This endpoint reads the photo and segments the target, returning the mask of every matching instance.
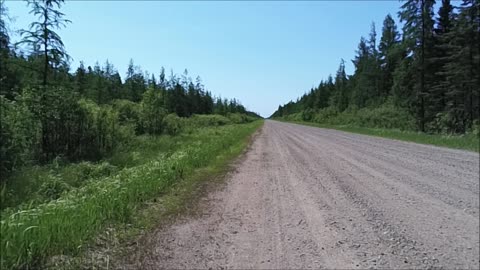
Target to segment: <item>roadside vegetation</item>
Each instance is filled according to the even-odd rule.
[[[245,141],[261,124],[258,114],[248,111],[238,100],[215,97],[205,88],[199,76],[194,81],[186,69],[181,76],[171,72],[167,79],[163,67],[157,75],[142,70],[131,61],[123,79],[108,59],[104,65],[85,66],[83,61],[74,72],[70,72],[70,58],[57,31],[71,23],[61,11],[63,0],[38,0],[26,2],[37,19],[28,28],[20,31],[21,39],[15,43],[10,40],[10,16],[4,1],[0,0],[0,236],[0,269],[21,268],[41,268],[47,258],[56,255],[72,255],[83,251],[97,234],[108,226],[132,224],[135,212],[144,206],[145,202],[160,197],[197,171],[217,164],[224,164],[238,154],[245,145]]]
[[[472,132],[462,135],[440,134],[428,134],[416,131],[412,131],[388,128],[378,128],[364,127],[354,124],[328,124],[312,122],[308,122],[300,120],[296,120],[291,118],[287,119],[281,118],[277,118],[276,120],[293,123],[310,126],[322,128],[334,129],[348,132],[399,140],[431,145],[480,152],[480,142],[478,132],[479,132],[478,128]]]
[[[43,171],[42,177],[44,181],[40,186],[48,186],[51,192],[46,188],[41,188],[34,201],[25,200],[22,204],[2,210],[1,229],[2,269],[39,266],[47,256],[75,254],[81,251],[93,237],[108,225],[132,223],[131,218],[138,209],[142,207],[144,202],[159,197],[175,185],[192,175],[196,169],[206,167],[216,162],[217,157],[228,154],[239,145],[244,146],[246,138],[250,135],[261,125],[261,120],[249,124],[227,125],[219,127],[196,128],[186,131],[175,137],[166,135],[158,137],[139,137],[130,146],[133,151],[121,150],[112,156],[111,163],[106,161],[96,164],[84,164],[71,165],[59,170],[64,175],[68,175],[76,187],[57,175],[53,169],[48,172]],[[36,198],[41,196],[42,200]]]
[[[343,59],[334,77],[330,76],[325,80],[298,99],[281,106],[272,114],[271,118],[314,123],[324,127],[330,127],[374,135],[464,149],[478,150],[480,117],[480,32],[480,5],[478,1],[466,0],[455,2],[448,0],[442,0],[437,13],[434,9],[434,0],[417,1],[413,0],[404,1],[398,14],[403,26],[400,32],[392,15],[387,15],[383,23],[380,40],[378,42],[376,28],[373,23],[369,36],[361,38],[353,62],[355,70],[351,76],[345,73],[345,63]]]

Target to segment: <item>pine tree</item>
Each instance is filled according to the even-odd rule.
[[[127,71],[126,78],[124,86],[125,90],[124,91],[124,98],[128,99],[135,102],[139,102],[141,100],[142,96],[146,89],[146,81],[143,73],[138,67],[134,66],[133,59],[131,59],[128,66]]]
[[[47,86],[48,81],[48,77],[51,71],[63,64],[67,61],[69,57],[65,50],[64,45],[59,35],[54,31],[62,28],[66,26],[66,24],[71,22],[70,20],[64,19],[64,14],[58,10],[64,2],[64,0],[34,0],[27,3],[32,8],[30,13],[32,13],[40,20],[30,24],[30,30],[21,30],[22,39],[19,43],[24,43],[30,45],[34,51],[42,54],[43,58],[42,81],[44,88]]]
[[[349,95],[347,86],[347,82],[348,82],[345,70],[345,63],[343,59],[341,59],[341,62],[336,74],[335,81],[335,91],[331,97],[330,102],[331,106],[334,106],[337,110],[342,111],[346,109],[348,107],[349,103],[348,97]]]
[[[80,95],[84,96],[86,91],[87,85],[87,80],[86,76],[87,76],[83,61],[81,61],[79,66],[76,71],[74,75],[75,79],[75,84],[74,88]]]
[[[401,6],[400,17],[401,21],[404,22],[403,33],[404,43],[407,55],[414,57],[411,68],[415,69],[417,75],[415,79],[415,105],[416,115],[418,123],[418,127],[421,131],[425,131],[425,127],[426,123],[431,116],[427,110],[428,106],[427,102],[429,97],[428,89],[431,85],[433,73],[429,64],[428,59],[432,56],[433,50],[433,29],[434,25],[433,16],[433,10],[434,0],[408,0]]]
[[[435,30],[435,44],[434,46],[435,50],[433,56],[430,60],[435,79],[431,87],[431,101],[432,107],[431,109],[435,115],[437,115],[445,110],[446,102],[447,102],[446,95],[448,84],[444,73],[445,65],[449,62],[449,58],[448,54],[449,50],[453,49],[451,46],[451,40],[453,36],[449,34],[453,27],[454,18],[453,7],[450,3],[450,0],[442,0],[442,5],[439,9],[437,23]]]
[[[18,77],[17,73],[12,70],[12,60],[14,60],[13,50],[10,47],[10,38],[8,29],[7,25],[7,21],[9,18],[6,6],[4,0],[0,0],[0,87],[0,95],[4,95],[8,99],[13,100],[15,95],[16,89],[20,85],[20,81]]]
[[[369,40],[366,40],[362,37],[358,46],[357,55],[353,61],[356,69],[352,82],[353,88],[352,90],[351,103],[359,107],[364,107],[370,105],[377,104],[381,102],[380,80],[381,74],[379,58],[379,54],[376,48],[376,33],[374,24],[372,24]]]
[[[448,51],[448,60],[443,69],[446,80],[446,86],[447,112],[449,116],[449,128],[455,132],[462,132],[471,127],[474,121],[479,118],[480,66],[480,2],[473,0],[464,0],[460,9],[457,20],[449,36],[451,36],[450,47]]]
[[[157,90],[157,81],[154,74],[152,73],[151,77],[148,83],[149,84],[149,88],[156,90]]]
[[[389,13],[386,17],[383,23],[382,35],[379,46],[379,59],[382,72],[380,87],[381,91],[381,95],[385,97],[390,95],[393,85],[393,74],[399,63],[402,57],[402,53],[400,45],[399,36],[395,22]]]
[[[163,66],[161,69],[161,71],[159,77],[159,85],[162,90],[166,90],[167,86],[167,84],[165,74],[165,70]]]

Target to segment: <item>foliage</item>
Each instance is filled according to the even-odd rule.
[[[434,0],[404,0],[399,15],[400,20],[403,24],[402,33],[398,33],[394,19],[389,14],[385,18],[379,45],[376,44],[376,32],[373,25],[368,39],[361,37],[354,61],[355,70],[352,76],[346,76],[345,65],[343,59],[334,79],[331,76],[297,100],[278,107],[271,117],[282,117],[288,120],[314,121],[319,123],[342,124],[354,124],[358,126],[407,129],[430,133],[449,133],[464,134],[473,128],[474,123],[480,119],[480,46],[480,2],[473,0],[463,0],[460,7],[454,8],[448,0],[442,0],[437,19],[434,15]]]
[[[239,101],[216,98],[203,87],[200,77],[193,81],[186,70],[180,78],[173,72],[168,80],[163,67],[158,78],[145,72],[131,60],[124,82],[113,65],[107,60],[102,66],[97,62],[91,67],[81,62],[77,69],[70,73],[69,57],[58,31],[70,22],[60,10],[64,0],[29,0],[28,5],[36,19],[27,30],[20,30],[22,41],[12,45],[9,35],[9,16],[3,0],[0,0],[0,121],[0,204],[2,217],[0,231],[1,258],[0,267],[33,267],[37,259],[53,254],[62,254],[74,251],[110,221],[127,221],[130,212],[142,202],[157,195],[187,173],[216,159],[218,154],[223,152],[253,131],[259,125],[219,127],[227,124],[248,122],[260,117],[245,108]],[[210,115],[216,111],[222,115]],[[216,125],[215,130],[207,128]],[[194,129],[204,127],[198,132]]]
[[[258,115],[252,116],[248,114],[238,113],[230,113],[226,115],[228,119],[235,124],[247,123],[252,122],[258,119],[259,118]]]
[[[227,124],[231,124],[232,122],[230,119],[224,116],[220,115],[212,114],[214,115],[194,115],[190,118],[188,120],[189,126],[194,127],[199,127],[218,126],[222,126]]]
[[[322,124],[311,122],[306,122],[299,120],[287,120],[290,122],[323,128],[326,128],[362,134],[399,140],[424,144],[428,144],[457,149],[461,149],[479,152],[480,150],[480,146],[479,142],[480,138],[478,134],[478,126],[474,131],[459,135],[432,134],[428,134],[420,132],[410,131],[404,131],[396,129],[386,129],[362,127],[347,125],[338,125]],[[285,121],[285,118],[278,118],[278,120]]]
[[[38,193],[49,200],[55,200],[59,198],[63,193],[70,190],[71,188],[70,186],[57,177],[50,175],[49,175],[47,179],[46,178],[40,187]]]
[[[30,25],[30,30],[21,30],[20,33],[23,38],[21,42],[30,45],[33,50],[33,56],[42,58],[43,64],[42,76],[43,80],[43,87],[47,87],[47,80],[50,74],[51,69],[57,68],[66,63],[65,60],[68,56],[65,50],[64,45],[59,35],[54,30],[67,26],[65,25],[71,21],[63,18],[64,14],[59,10],[64,1],[65,0],[32,0],[27,2],[31,9],[31,13],[37,17],[38,21],[32,22]]]
[[[31,163],[38,152],[40,140],[40,124],[28,107],[23,99],[11,101],[0,95],[0,180],[0,184],[7,174],[17,168]]]
[[[58,30],[64,28],[70,22],[61,11],[64,0],[32,0],[27,2],[35,19],[28,29],[20,30],[21,40],[16,44],[11,43],[8,23],[11,21],[3,0],[0,0],[0,82],[2,86],[0,90],[1,101],[0,124],[0,170],[1,182],[5,181],[10,173],[26,165],[43,164],[48,163],[58,157],[71,161],[98,160],[109,156],[113,150],[136,135],[148,134],[159,135],[165,132],[176,135],[183,128],[185,120],[167,118],[168,130],[164,129],[164,116],[174,113],[182,117],[189,117],[195,114],[211,114],[215,111],[225,116],[230,113],[248,114],[250,118],[259,116],[248,111],[235,99],[230,100],[215,98],[203,86],[199,76],[193,82],[186,69],[181,78],[172,72],[170,79],[166,78],[163,67],[158,80],[154,75],[150,76],[130,60],[124,83],[115,67],[108,60],[101,66],[98,62],[91,66],[86,66],[82,61],[74,72],[70,74],[69,57]]]
[[[53,196],[61,196],[56,200],[31,207],[27,205],[21,208],[3,210],[0,226],[0,232],[2,236],[0,243],[2,251],[0,265],[2,269],[14,267],[21,268],[36,266],[46,256],[58,254],[73,254],[81,250],[89,239],[110,223],[114,222],[123,223],[128,221],[136,210],[145,202],[157,196],[186,176],[190,174],[197,168],[207,166],[211,163],[222,153],[228,152],[230,148],[238,144],[260,126],[260,121],[251,124],[201,129],[194,133],[184,135],[181,146],[170,155],[160,154],[142,164],[124,169],[116,174],[92,181],[80,188],[65,192],[67,187],[53,179],[45,184],[44,190]]]
[[[141,120],[142,127],[144,132],[151,134],[161,134],[163,130],[163,118],[167,115],[167,111],[162,106],[164,103],[164,98],[162,92],[154,89],[149,89],[143,94],[143,98],[140,104],[141,110],[140,116]]]
[[[332,125],[345,125],[361,127],[378,128],[389,128],[403,130],[411,130],[415,127],[413,117],[406,112],[390,104],[386,104],[382,106],[374,108],[365,108],[357,109],[351,108],[342,112],[340,112],[334,108],[328,107],[317,111],[307,110],[285,117],[286,120],[295,121],[304,121]]]
[[[180,133],[183,129],[185,126],[185,119],[176,115],[177,114],[169,114],[163,119],[163,123],[166,133],[170,135],[176,135]]]

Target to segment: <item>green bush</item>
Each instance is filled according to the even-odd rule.
[[[143,94],[143,98],[140,104],[140,114],[141,124],[144,132],[157,135],[162,133],[163,129],[163,120],[167,113],[166,109],[162,107],[164,103],[161,91],[150,89]]]
[[[302,121],[302,114],[300,113],[292,113],[294,114],[290,114],[284,117],[286,120],[291,121]]]
[[[303,121],[311,121],[313,119],[315,111],[313,109],[309,108],[308,108],[303,111],[302,110],[301,116]]]
[[[330,107],[322,109],[315,113],[312,119],[313,122],[324,124],[337,125],[346,125],[373,128],[384,128],[406,130],[413,130],[415,126],[414,118],[406,111],[389,104],[384,104],[383,106],[372,108],[364,108],[360,109],[350,108],[340,113],[334,108]]]
[[[40,123],[29,109],[21,97],[16,101],[10,101],[0,95],[0,184],[12,170],[30,163],[39,150],[40,144],[40,139],[41,129]]]
[[[177,116],[175,113],[173,113],[168,115],[163,119],[163,123],[165,130],[165,132],[170,135],[177,135],[184,129],[185,125],[185,119]]]
[[[112,102],[112,106],[114,110],[118,113],[118,119],[120,124],[133,127],[134,131],[138,134],[143,132],[142,127],[141,120],[141,107],[139,103],[136,103],[129,100],[119,99]]]
[[[41,201],[41,199],[37,198],[37,192],[44,180],[48,178],[51,173],[49,169],[42,166],[28,166],[19,170],[12,172],[7,179],[3,184],[4,193],[0,194],[0,202],[1,200],[0,209],[15,206],[24,202],[34,200]]]
[[[51,200],[55,198],[55,194],[59,194],[62,192],[54,192],[50,190],[60,190],[56,187],[68,187],[61,190],[68,190],[70,187],[77,188],[85,185],[88,181],[113,175],[119,171],[118,167],[111,164],[105,161],[97,164],[89,162],[72,163],[64,165],[60,165],[57,158],[50,164],[39,166],[33,166],[25,167],[12,173],[9,177],[7,182],[3,186],[6,192],[0,195],[1,204],[0,209],[19,205],[19,204],[32,202],[39,203]],[[61,181],[58,184],[55,180]]]
[[[56,172],[62,180],[68,184],[74,187],[78,187],[83,185],[87,180],[110,176],[118,172],[118,168],[105,161],[96,164],[89,162],[82,162],[75,164],[71,164],[67,166],[61,168]]]
[[[70,185],[69,185],[60,179],[56,176],[52,175],[48,175],[48,179],[44,179],[44,181],[41,185],[38,191],[38,195],[48,200],[55,200],[59,198],[63,193],[68,191],[71,189]]]
[[[472,134],[475,136],[480,137],[480,122],[479,120],[475,120],[472,128]]]
[[[81,110],[81,119],[80,130],[78,131],[79,143],[75,145],[75,159],[79,159],[96,160],[109,154],[115,147],[128,143],[135,135],[133,124],[129,123],[122,125],[119,120],[118,112],[111,106],[107,105],[99,106],[91,100],[81,99],[79,103]]]
[[[359,126],[363,127],[380,128],[396,129],[405,130],[415,130],[415,121],[409,112],[400,108],[395,107],[392,105],[385,105],[377,108],[364,108],[358,111],[356,114],[358,121]]]
[[[232,122],[236,124],[249,123],[254,121],[258,119],[258,118],[246,114],[240,113],[229,113],[228,115],[227,113],[227,118],[229,118]]]
[[[214,115],[194,115],[189,118],[188,117],[187,123],[188,121],[188,126],[195,127],[221,126],[233,123],[232,122],[229,118],[226,117],[221,115],[217,115],[213,114]]]
[[[468,117],[463,110],[453,109],[448,112],[441,112],[436,114],[432,121],[428,122],[425,127],[426,131],[432,133],[457,134],[463,134],[470,131],[473,131],[478,124],[478,119],[472,124]]]
[[[328,107],[318,111],[314,116],[313,118],[313,122],[320,123],[328,124],[338,115],[338,111],[334,108],[332,107]]]

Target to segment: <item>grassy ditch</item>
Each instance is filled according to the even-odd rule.
[[[1,269],[22,268],[41,265],[47,257],[55,255],[78,254],[100,231],[113,224],[124,224],[131,223],[137,210],[147,201],[168,193],[170,189],[193,175],[198,169],[208,167],[216,164],[221,165],[234,156],[239,154],[246,144],[245,140],[262,124],[261,120],[252,123],[200,129],[181,135],[181,139],[176,139],[177,146],[169,153],[161,153],[140,164],[127,167],[112,175],[95,179],[80,187],[64,193],[56,200],[34,205],[23,204],[19,207],[2,209],[0,232],[1,236]]]

